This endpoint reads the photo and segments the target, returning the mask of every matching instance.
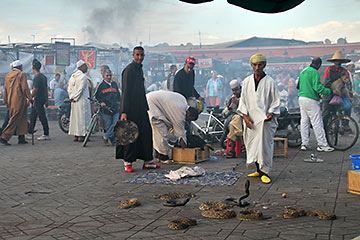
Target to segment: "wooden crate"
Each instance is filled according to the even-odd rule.
[[[173,159],[176,163],[187,164],[196,164],[196,163],[204,161],[209,160],[210,155],[209,148],[205,146],[204,151],[199,148],[187,148],[181,149],[183,148],[173,148]]]
[[[281,156],[286,157],[287,155],[287,149],[288,145],[287,142],[287,138],[274,137],[274,149],[273,156]]]
[[[347,192],[353,193],[355,194],[359,194],[360,196],[360,170],[351,170],[353,171],[348,171],[348,181]]]

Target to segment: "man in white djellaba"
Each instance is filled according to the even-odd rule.
[[[77,68],[71,76],[68,83],[68,92],[71,103],[71,109],[69,131],[69,135],[74,135],[74,141],[83,142],[85,137],[87,128],[90,121],[91,115],[91,111],[89,97],[90,96],[89,91],[86,72],[88,68],[85,62],[81,60],[76,63]]]
[[[247,152],[247,165],[256,164],[257,171],[248,175],[250,177],[260,177],[261,181],[266,184],[270,183],[271,181],[269,174],[272,167],[274,136],[278,125],[277,118],[280,113],[280,97],[274,80],[265,74],[264,69],[266,65],[266,57],[261,54],[255,54],[250,59],[250,64],[253,69],[254,73],[243,80],[242,92],[238,109],[237,111],[243,116],[245,126],[243,136]]]

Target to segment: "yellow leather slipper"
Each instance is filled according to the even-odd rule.
[[[265,184],[269,184],[271,181],[271,180],[268,176],[264,175],[261,177],[261,181]]]
[[[259,172],[256,171],[256,172],[246,175],[249,177],[259,177],[260,176]]]

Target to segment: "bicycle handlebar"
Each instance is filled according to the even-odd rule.
[[[104,106],[101,106],[100,102],[96,99],[88,98],[91,102],[95,104],[95,106],[99,106],[101,108],[105,109],[111,113],[112,114],[115,112],[110,108],[108,106],[102,107]]]
[[[206,109],[209,110],[218,110],[220,108],[217,104],[216,106],[207,106]]]
[[[91,100],[89,101],[95,104],[100,105],[100,102],[96,99],[95,99],[88,97],[88,100]]]

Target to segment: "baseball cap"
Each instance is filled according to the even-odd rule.
[[[191,63],[195,64],[196,62],[195,58],[191,56],[190,56],[186,58],[185,62],[187,63]]]

